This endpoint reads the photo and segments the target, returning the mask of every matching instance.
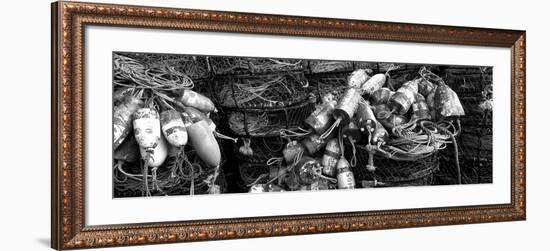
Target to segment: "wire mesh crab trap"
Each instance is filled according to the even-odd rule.
[[[243,57],[223,57],[210,57],[209,60],[213,73],[217,75],[229,75],[252,74],[269,74],[282,72],[303,71],[306,65],[304,60],[294,59],[261,58]]]
[[[462,183],[469,184],[488,183],[492,183],[492,160],[493,156],[492,149],[492,144],[493,136],[491,127],[475,126],[463,126],[461,134],[457,138],[457,143],[459,150],[459,157],[461,161],[461,171]],[[441,167],[439,172],[437,173],[438,183],[447,184],[456,184],[456,177],[458,173],[452,162],[454,157],[452,152],[446,150],[441,152],[440,157]]]
[[[309,82],[312,90],[316,93],[319,99],[329,93],[334,95],[337,100],[348,87],[347,84],[347,79],[350,73],[351,72],[339,72],[337,73],[324,73],[314,74],[308,75]]]
[[[214,92],[217,96],[217,100],[222,108],[257,109],[267,109],[279,107],[287,107],[302,102],[308,98],[308,89],[309,83],[302,72],[294,73],[283,73],[260,75],[243,75],[218,77],[214,79],[212,83]]]
[[[462,118],[462,122],[465,126],[488,127],[492,127],[493,90],[492,67],[469,67],[452,66],[444,68],[443,72],[446,82],[456,92],[463,104],[467,117]]]
[[[462,176],[463,183],[488,183],[492,182],[492,149],[493,129],[492,120],[493,116],[492,105],[492,67],[485,67],[448,66],[442,69],[442,76],[444,74],[446,83],[456,91],[467,116],[461,118],[462,127],[462,131],[457,140],[460,158],[463,163],[460,175]],[[437,174],[438,183],[449,184],[457,183],[454,178],[458,174],[456,168],[446,168],[450,165],[444,164],[452,161],[452,154],[448,151],[443,151],[441,155],[441,170]]]
[[[314,97],[310,96],[306,100],[295,105],[284,107],[277,107],[270,109],[234,109],[227,111],[229,128],[233,134],[243,137],[267,137],[280,135],[280,131],[283,129],[294,131],[299,130],[305,119],[314,111],[316,100]]]
[[[261,163],[265,164],[269,159],[274,158],[282,157],[283,153],[282,152],[287,142],[283,138],[279,136],[274,136],[272,137],[262,137],[242,138],[242,140],[235,144],[233,144],[234,151],[238,160],[251,163]],[[252,150],[248,153],[243,153],[242,148]]]
[[[141,160],[127,163],[123,162],[115,162],[113,167],[114,187],[114,196],[118,198],[123,197],[143,197],[148,189],[153,196],[168,195],[172,196],[177,195],[202,194],[210,193],[215,189],[222,193],[227,190],[227,183],[223,168],[225,161],[222,161],[219,168],[212,168],[207,166],[199,157],[191,147],[186,146],[186,156],[189,164],[188,168],[181,169],[176,166],[176,157],[170,157],[156,170],[151,170],[147,180],[147,188],[145,185],[143,171],[143,165]]]
[[[150,69],[161,68],[169,68],[179,73],[186,75],[193,80],[209,78],[210,72],[207,57],[203,56],[184,55],[168,54],[146,53],[116,52],[118,54],[138,60]]]
[[[330,73],[341,72],[349,72],[353,71],[354,67],[354,66],[353,62],[349,61],[339,61],[317,60],[308,60],[308,68],[307,72],[310,74],[327,73],[332,72]]]
[[[353,70],[360,69],[369,69],[374,71],[374,70],[378,68],[378,63],[372,62],[353,62]]]
[[[356,150],[356,165],[351,167],[357,184],[362,184],[363,187],[409,186],[431,185],[433,181],[434,173],[439,170],[438,152],[436,152],[424,157],[416,159],[394,159],[378,154],[374,154],[373,159],[374,166],[377,167],[372,171],[368,170],[369,153],[366,147],[362,146],[355,146]],[[352,159],[353,155],[351,146],[347,145],[345,153],[346,159]]]

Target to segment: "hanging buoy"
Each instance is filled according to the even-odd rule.
[[[142,104],[141,100],[137,98],[132,96],[128,96],[119,104],[113,108],[113,149],[117,149],[118,147],[124,140],[132,130],[132,115],[140,108]]]
[[[213,167],[219,166],[221,161],[221,154],[220,149],[218,143],[215,138],[206,121],[202,120],[201,121],[194,123],[187,128],[189,138],[190,142],[195,150],[197,154],[208,166]]]
[[[300,181],[300,184],[305,185],[311,184],[318,180],[318,176],[315,173],[315,169],[319,169],[320,167],[320,163],[316,160],[308,156],[305,156],[296,164],[295,169]]]
[[[242,137],[243,145],[239,147],[239,151],[242,155],[247,156],[253,156],[253,150],[250,145],[251,143],[251,139],[249,138],[243,138]]]
[[[338,189],[354,189],[355,187],[355,181],[353,172],[351,172],[349,162],[342,156],[341,156],[337,164],[337,179]]]
[[[337,103],[334,99],[326,99],[323,97],[324,102],[318,105],[314,111],[305,119],[305,124],[312,129],[319,135],[323,134],[332,124],[334,121],[332,114],[334,110]]]
[[[400,115],[406,114],[413,103],[414,102],[415,94],[418,93],[418,84],[423,78],[417,78],[419,79],[412,80],[405,83],[397,90],[395,94],[393,94],[389,101],[389,105],[390,109]]]
[[[158,167],[162,165],[166,159],[168,155],[168,145],[164,137],[161,136],[160,139],[156,145],[153,149],[148,149],[141,147],[140,148],[140,153],[142,157],[148,166],[149,167]]]
[[[298,156],[304,152],[305,150],[304,146],[296,141],[292,141],[288,143],[287,144],[283,150],[283,155],[285,162],[289,165],[295,162],[297,156]]]
[[[158,112],[154,109],[150,108],[140,108],[135,112],[133,124],[136,141],[138,142],[139,146],[145,149],[151,149],[155,148],[159,141],[161,136],[161,132],[159,116]]]
[[[197,109],[193,107],[184,107],[183,110],[183,112],[187,113],[193,122],[197,122],[201,120],[205,120],[209,117],[206,114]]]
[[[415,97],[415,101],[412,106],[412,110],[411,121],[418,120],[416,121],[425,120],[430,120],[431,118],[430,111],[427,104],[426,100],[422,94],[418,93],[417,93]]]
[[[205,113],[214,112],[216,112],[216,109],[214,103],[208,98],[202,95],[191,90],[185,89],[184,89],[181,94],[179,100],[184,106],[189,107],[193,107]]]
[[[214,136],[218,138],[231,140],[235,143],[237,143],[238,139],[236,138],[230,137],[220,133],[216,130],[216,125],[211,118],[199,110],[192,107],[185,107],[184,109],[184,113],[187,113],[193,122],[195,123],[202,120],[207,122],[208,126],[214,135]]]
[[[340,148],[338,142],[339,141],[336,138],[329,140],[325,148],[324,155],[323,155],[321,163],[323,167],[322,170],[322,174],[331,177],[335,177],[336,175],[336,166],[339,159],[340,153]]]
[[[356,113],[357,109],[361,96],[357,88],[348,88],[344,93],[337,103],[337,104],[333,113],[333,117],[337,120],[341,120],[340,124],[341,123],[344,125],[348,124]]]
[[[320,139],[320,136],[316,134],[310,134],[299,143],[303,145],[309,155],[313,155],[326,145],[327,141],[326,139]]]
[[[372,93],[369,98],[371,104],[374,106],[388,103],[391,97],[396,92],[394,92],[389,89],[384,87],[385,88],[381,88]]]
[[[386,82],[387,76],[386,74],[382,73],[378,73],[373,76],[364,83],[361,87],[362,94],[366,94],[370,95],[372,94],[379,89],[383,87]]]
[[[361,130],[360,129],[354,121],[351,121],[351,122],[342,128],[342,130],[343,138],[346,139],[350,140],[350,142],[358,142],[361,140],[362,136]]]
[[[361,88],[366,81],[370,79],[370,77],[365,69],[359,69],[354,71],[349,75],[348,80],[348,86],[356,88]]]
[[[208,124],[209,128],[213,131],[217,130],[216,129],[216,126],[214,122],[205,114],[199,110],[195,108],[191,107],[185,107],[184,110],[185,113],[187,113],[193,122],[194,123],[199,122],[197,121],[205,120]]]
[[[382,125],[391,130],[394,126],[400,125],[406,122],[408,120],[403,116],[392,113],[389,109],[387,105],[377,105],[379,106],[375,106],[374,110],[376,118],[378,123],[379,121]]]
[[[187,113],[193,122],[197,122],[201,120],[205,120],[209,117],[206,114],[197,109],[193,107],[184,107],[183,110],[183,112]]]
[[[134,114],[134,119],[133,124],[136,141],[140,147],[140,151],[142,158],[145,163],[143,167],[143,178],[144,196],[151,196],[148,179],[150,166],[157,167],[161,165],[167,154],[166,146],[161,134],[159,115],[155,109],[149,108],[139,108]]]
[[[376,126],[376,118],[374,114],[373,109],[367,101],[364,101],[359,103],[356,114],[357,121],[359,129],[362,133],[367,134]]]
[[[450,87],[443,83],[440,83],[436,88],[434,96],[434,100],[436,115],[438,118],[442,118],[454,116],[464,116],[465,114],[464,110],[459,99],[457,95]]]
[[[188,139],[187,131],[184,122],[180,113],[174,110],[165,110],[160,115],[161,128],[164,136],[168,142],[170,144],[177,147],[186,146]]]
[[[339,125],[347,125],[351,120],[354,116],[357,110],[359,103],[361,99],[361,96],[357,88],[348,88],[343,94],[338,101],[334,111],[333,112],[333,116],[335,120],[333,123],[320,137],[321,140],[327,139]]]

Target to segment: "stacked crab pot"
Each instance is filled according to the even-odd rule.
[[[200,67],[204,62],[188,56],[174,56],[153,61],[154,56],[143,54],[119,55],[115,54],[115,96],[113,134],[113,144],[115,160],[113,169],[115,180],[115,196],[125,197],[132,196],[145,196],[174,195],[223,192],[223,173],[221,169],[222,153],[217,137],[215,125],[209,115],[217,113],[217,109],[211,99],[203,95],[207,71]],[[170,67],[166,66],[169,60]]]
[[[266,183],[269,179],[270,170],[279,167],[283,149],[288,140],[284,136],[286,131],[300,133],[299,128],[306,116],[314,109],[315,99],[308,94],[308,82],[304,75],[304,71],[306,66],[302,60],[235,57],[214,57],[209,60],[214,74],[214,91],[222,111],[227,119],[226,132],[239,139],[233,146],[235,160],[241,179],[239,188],[243,191],[250,191],[254,185]],[[277,190],[274,181],[271,187],[265,186],[266,190]]]

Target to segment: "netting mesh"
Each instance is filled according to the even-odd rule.
[[[213,89],[217,97],[218,102],[222,107],[243,109],[260,108],[286,107],[303,101],[308,98],[308,81],[300,71],[296,73],[284,73],[261,75],[245,75],[218,77],[213,80]]]
[[[339,98],[342,93],[346,90],[347,86],[347,78],[350,73],[348,72],[342,72],[338,73],[328,73],[314,74],[308,75],[309,82],[312,90],[318,95],[318,99],[329,93],[335,95],[335,98]]]
[[[362,146],[355,146],[357,162],[355,166],[351,166],[357,184],[361,184],[364,181],[374,181],[381,182],[376,186],[397,186],[420,185],[429,185],[433,180],[433,175],[439,168],[438,154],[434,153],[426,157],[411,161],[390,159],[384,156],[374,155],[373,162],[376,168],[374,172],[369,171],[367,167],[369,155],[366,148]],[[350,145],[346,145],[345,155],[346,159],[353,159],[353,150]]]
[[[228,118],[229,128],[235,135],[251,137],[266,137],[279,135],[281,129],[298,130],[303,123],[303,122],[315,108],[315,99],[310,97],[305,101],[293,106],[269,109],[270,110],[262,109],[232,110],[228,112]]]
[[[264,74],[284,72],[295,71],[303,71],[304,69],[305,61],[296,59],[287,59],[265,58],[235,57],[211,57],[209,60],[214,74],[219,75],[228,75],[251,74]]]

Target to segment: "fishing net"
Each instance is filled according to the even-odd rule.
[[[300,103],[308,98],[308,81],[300,71],[296,73],[285,73],[261,75],[246,75],[218,77],[213,80],[213,90],[217,97],[218,103],[225,108],[253,109],[264,108],[284,107]]]
[[[295,71],[303,71],[304,69],[305,61],[294,59],[259,58],[243,57],[210,57],[209,60],[213,73],[217,75],[229,75],[252,74],[268,74]]]
[[[186,146],[186,156],[192,168],[182,173],[174,168],[175,157],[170,157],[155,171],[151,171],[148,179],[149,189],[152,196],[202,194],[207,194],[212,184],[218,185],[222,193],[227,190],[227,184],[223,169],[225,162],[223,160],[218,169],[209,167],[202,161],[190,146]],[[137,161],[132,163],[125,163],[120,166],[115,165],[113,169],[114,185],[114,197],[118,198],[125,197],[143,197],[146,191],[143,180],[143,174],[141,161]],[[225,159],[222,150],[222,160]]]
[[[241,141],[236,144],[233,144],[235,153],[238,160],[246,162],[253,163],[265,164],[269,159],[274,158],[283,157],[282,151],[287,143],[284,139],[279,136],[275,136],[273,137],[261,137],[245,138]],[[248,146],[252,151],[252,155],[243,154],[239,149]]]
[[[276,136],[280,135],[280,130],[285,129],[293,131],[298,131],[303,122],[315,109],[315,98],[310,97],[308,99],[298,104],[292,106],[267,109],[235,109],[228,111],[228,120],[229,128],[234,135],[249,137],[263,137]]]

